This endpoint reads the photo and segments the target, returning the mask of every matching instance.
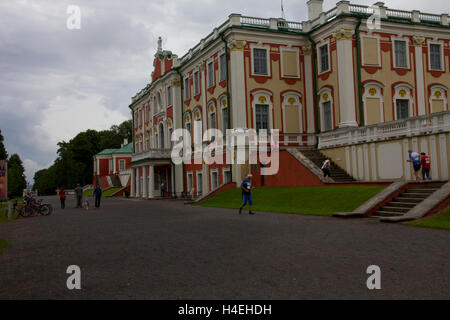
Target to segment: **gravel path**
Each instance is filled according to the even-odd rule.
[[[11,243],[0,258],[0,299],[450,299],[450,232],[379,223],[373,219],[341,220],[335,218],[263,213],[252,216],[245,214],[240,216],[233,210],[186,206],[181,202],[110,199],[104,201],[101,209],[85,211],[75,208],[74,201],[68,201],[66,211],[56,210],[51,216],[17,220],[12,223],[0,224],[0,237]],[[369,291],[366,286],[366,268],[372,264],[382,267],[381,290]],[[77,265],[81,268],[82,290],[69,291],[66,286],[68,265]],[[57,198],[48,199],[57,206]]]

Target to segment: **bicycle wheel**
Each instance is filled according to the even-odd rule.
[[[19,214],[23,217],[29,217],[33,214],[33,210],[30,207],[26,206],[19,209]]]
[[[51,214],[53,210],[52,206],[47,204],[40,206],[40,208],[39,213],[44,216],[47,216]]]

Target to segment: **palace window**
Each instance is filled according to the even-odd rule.
[[[264,129],[269,130],[269,106],[265,104],[256,104],[255,108],[256,116],[256,128],[258,131]]]
[[[395,67],[398,68],[408,68],[408,64],[407,45],[407,41],[405,40],[395,40],[394,43]]]
[[[222,81],[226,80],[226,56],[227,55],[223,54],[219,56],[220,70],[220,81]]]
[[[442,57],[443,57],[442,52],[442,45],[440,44],[433,43],[429,45],[430,67],[431,70],[443,70],[443,66]]]
[[[211,176],[212,186],[212,190],[216,190],[219,186],[218,176],[218,172],[217,171],[213,171]]]
[[[268,68],[267,49],[255,48],[253,50],[253,65],[254,63],[253,73],[256,75],[268,75]]]
[[[289,50],[285,49],[287,50],[282,50],[282,75],[285,77],[299,78],[299,63],[298,52],[294,50]]]
[[[185,100],[191,99],[190,98],[190,92],[189,77],[188,77],[184,79],[184,96]]]
[[[119,171],[121,171],[125,170],[125,160],[119,160]]]
[[[200,86],[199,77],[199,73],[198,71],[194,73],[194,95],[196,95],[200,94]]]
[[[229,110],[227,106],[226,106],[222,108],[222,128],[224,136],[226,134],[226,130],[229,129]]]
[[[329,101],[327,101],[322,104],[323,112],[323,118],[324,116],[323,122],[324,126],[323,131],[328,131],[332,130],[332,117],[331,102]]]
[[[197,174],[197,195],[200,196],[203,194],[203,174],[199,172]]]
[[[330,71],[330,65],[329,52],[329,48],[328,43],[325,44],[319,47],[319,57],[320,73],[322,73]]]
[[[157,96],[158,98],[158,110],[162,110],[163,108],[161,96],[162,95],[158,92]]]
[[[208,77],[208,88],[214,86],[214,64],[213,62],[209,62],[207,67]]]
[[[168,106],[172,106],[172,87],[170,86],[168,86],[166,90],[167,90],[167,104]]]
[[[397,120],[406,119],[410,117],[409,112],[409,105],[410,101],[407,99],[396,99],[396,100]]]

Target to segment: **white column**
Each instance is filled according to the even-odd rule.
[[[377,173],[377,168],[376,151],[376,147],[375,143],[371,143],[370,146],[371,161],[372,181],[376,181],[378,180]]]
[[[149,189],[148,198],[153,199],[155,197],[154,194],[154,165],[150,165],[149,168]]]
[[[141,197],[140,182],[140,167],[137,167],[136,170],[136,197]]]
[[[429,135],[430,147],[431,167],[430,174],[432,178],[437,179],[438,179],[439,175],[439,172],[437,164],[437,159],[438,155],[437,154],[437,150],[436,135],[431,135],[430,137]]]
[[[405,180],[411,180],[411,164],[406,160],[409,160],[408,150],[410,149],[409,144],[409,140],[407,139],[403,139],[403,153],[405,156],[403,163],[404,167],[404,174]]]
[[[444,134],[440,134],[439,136],[440,156],[440,164],[441,162],[440,173],[441,171],[440,177],[442,180],[446,180],[449,178],[448,173],[448,163],[447,150],[446,135]]]
[[[143,166],[143,192],[142,196],[143,198],[147,198],[148,196],[148,191],[147,184],[148,186],[147,171],[147,166]]]
[[[130,186],[131,192],[130,196],[133,197],[137,196],[136,195],[136,173],[134,168],[131,168],[131,184]]]
[[[363,145],[364,157],[364,162],[363,160],[364,166],[364,180],[366,181],[370,181],[369,160],[369,146],[367,143]]]
[[[247,128],[246,107],[246,101],[244,65],[244,56],[243,49],[246,43],[244,40],[231,40],[229,44],[230,50],[230,69],[233,71],[230,73],[231,101],[232,124],[232,128]]]
[[[338,73],[339,95],[340,119],[339,127],[351,127],[358,126],[356,119],[355,91],[354,86],[354,73],[352,37],[345,34],[342,36],[338,35],[336,41],[337,45]]]
[[[113,156],[113,173],[116,173],[117,172],[116,161],[116,157]]]
[[[418,115],[425,115],[426,111],[425,104],[425,90],[424,79],[423,62],[423,58],[422,47],[421,45],[419,46],[415,46],[415,59],[416,81],[417,94],[418,110]]]
[[[304,56],[305,74],[305,78],[306,94],[305,92],[306,99],[306,103],[307,117],[306,121],[308,129],[307,132],[310,133],[315,133],[315,121],[314,102],[313,79],[312,63],[312,59],[311,48],[309,48],[309,53],[305,52],[306,50],[304,46],[304,51],[305,55]]]

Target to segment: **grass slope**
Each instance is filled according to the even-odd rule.
[[[450,207],[445,210],[439,214],[435,215],[431,217],[420,220],[405,223],[408,225],[419,227],[433,228],[444,229],[450,230]]]
[[[117,192],[123,188],[112,188],[107,190],[102,193],[102,197],[109,197],[116,193]],[[92,197],[93,195],[93,189],[89,189],[85,191],[84,190],[83,195],[85,197]]]
[[[386,187],[380,186],[328,186],[326,187],[302,187],[280,188],[267,187],[261,188],[256,188],[252,190],[252,196],[254,204],[253,211],[259,211],[314,215],[329,216],[336,212],[347,212],[352,211],[384,189]],[[217,207],[234,209],[238,209],[242,202],[241,189],[230,189],[198,205],[208,207]]]

